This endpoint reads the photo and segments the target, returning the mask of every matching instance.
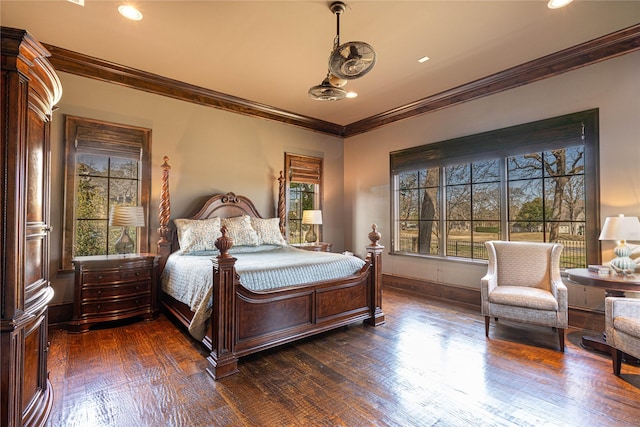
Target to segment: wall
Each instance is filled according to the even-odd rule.
[[[170,176],[171,218],[188,216],[196,208],[195,201],[216,193],[229,191],[250,197],[263,216],[276,217],[277,188],[277,175],[284,167],[284,152],[324,157],[323,239],[333,243],[336,251],[343,251],[343,144],[342,139],[271,121],[218,110],[64,73],[60,73],[63,89],[63,96],[54,115],[52,127],[52,222],[54,229],[52,236],[50,267],[56,303],[73,302],[73,275],[58,271],[60,267],[64,192],[64,115],[73,115],[152,129],[151,247],[150,252],[156,251],[158,221],[157,212],[160,190],[161,165],[166,154],[172,167]]]
[[[345,202],[350,220],[345,226],[347,246],[367,241],[365,224],[376,223],[383,237],[381,243],[391,249],[390,236],[389,152],[402,149],[599,107],[600,123],[600,180],[601,198],[600,213],[602,218],[619,214],[640,216],[640,78],[640,51],[501,93],[393,124],[345,140]],[[479,289],[480,279],[486,271],[486,263],[461,262],[386,254],[383,258],[383,273],[409,277],[454,286]],[[569,284],[570,305],[589,308],[603,309],[603,291]],[[612,244],[603,242],[603,260],[613,259]],[[367,164],[366,168],[349,167],[357,164]]]

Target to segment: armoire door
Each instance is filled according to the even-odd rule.
[[[48,305],[54,294],[49,282],[50,182],[50,123],[53,105],[61,98],[61,83],[47,59],[49,52],[25,30],[1,27],[2,69],[0,84],[1,99],[0,164],[2,171],[0,178],[0,206],[1,220],[0,245],[2,252],[0,259],[0,292],[2,296],[0,307],[0,381],[0,427],[45,426],[53,401],[53,392],[48,380],[47,363],[48,339]]]

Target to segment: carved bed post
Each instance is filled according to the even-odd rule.
[[[367,247],[367,258],[371,265],[371,272],[369,277],[370,295],[372,299],[370,306],[371,308],[371,317],[365,320],[366,323],[373,326],[377,326],[385,323],[385,317],[381,307],[382,301],[382,252],[385,248],[378,243],[381,237],[376,224],[372,224],[372,230],[368,236],[372,244]]]
[[[237,366],[238,360],[234,353],[235,330],[236,326],[234,313],[235,309],[236,278],[235,263],[237,259],[231,256],[227,251],[233,246],[233,239],[227,235],[227,230],[225,226],[221,227],[222,236],[216,240],[215,245],[221,253],[214,262],[214,271],[212,297],[213,301],[211,318],[212,344],[211,352],[207,358],[208,363],[207,372],[216,380],[238,372]]]
[[[287,241],[288,241],[286,234],[286,208],[285,185],[285,179],[283,175],[283,171],[281,171],[278,179],[279,185],[278,200],[277,211],[279,219],[279,223],[280,231]]]
[[[168,257],[172,251],[172,239],[170,234],[170,230],[168,226],[170,219],[170,205],[169,182],[169,172],[171,167],[168,163],[168,156],[163,157],[164,162],[161,166],[162,171],[160,199],[158,216],[159,218],[159,226],[158,230],[160,237],[160,239],[157,244],[157,253],[161,256],[159,263],[160,272],[162,272],[166,263]]]

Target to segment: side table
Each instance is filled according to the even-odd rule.
[[[308,243],[292,244],[292,246],[301,249],[310,251],[323,252],[331,252],[332,247],[332,243],[322,242],[315,242],[313,243]]]
[[[159,256],[155,254],[129,254],[125,255],[106,255],[77,257],[72,260],[75,270],[75,282],[73,316],[69,326],[71,332],[84,332],[97,323],[117,320],[139,316],[151,321],[158,311],[157,296],[157,268]]]

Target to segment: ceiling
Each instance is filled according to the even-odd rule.
[[[341,125],[346,125],[405,105],[520,64],[640,23],[640,1],[576,1],[561,9],[552,10],[546,7],[547,0],[521,1],[346,1],[347,9],[340,19],[340,42],[363,41],[373,46],[378,56],[376,65],[368,74],[347,84],[345,89],[358,92],[358,98],[338,101],[314,101],[307,94],[310,87],[320,84],[327,74],[327,63],[336,33],[336,18],[329,9],[330,1],[134,1],[145,18],[136,22],[124,19],[116,10],[123,1],[85,0],[85,7],[63,0],[35,1],[0,1],[0,21],[2,26],[26,29],[41,42],[301,115]],[[431,59],[421,64],[417,59],[428,55]]]

